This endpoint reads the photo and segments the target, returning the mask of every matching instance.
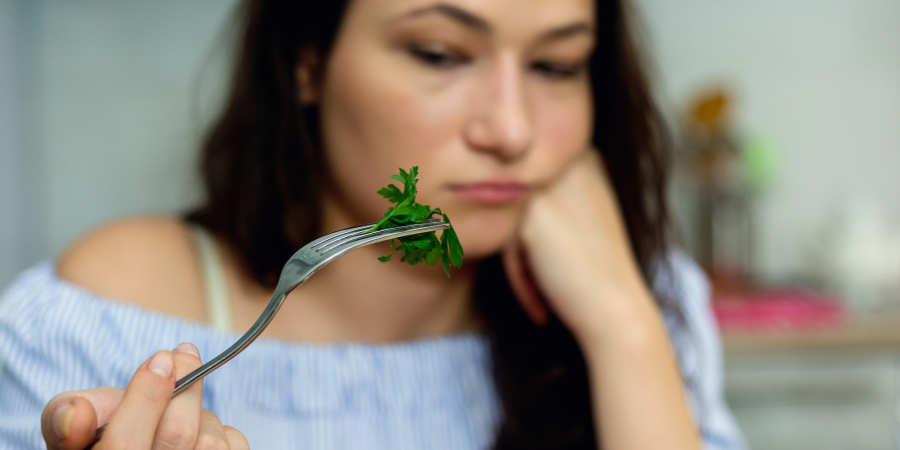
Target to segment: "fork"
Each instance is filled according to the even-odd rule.
[[[245,334],[226,350],[197,369],[177,381],[173,393],[174,397],[229,361],[246,348],[258,337],[274,318],[289,293],[309,279],[312,275],[337,258],[349,252],[374,243],[449,228],[449,223],[436,218],[430,218],[421,223],[406,225],[373,231],[369,231],[375,223],[348,228],[328,234],[309,243],[295,253],[284,266],[272,297],[261,315]],[[107,425],[102,425],[96,432],[94,443],[98,442]]]

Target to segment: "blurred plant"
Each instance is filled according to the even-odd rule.
[[[751,134],[747,139],[742,139],[735,121],[733,94],[727,89],[720,86],[704,90],[691,101],[684,116],[682,135],[684,139],[681,155],[682,164],[695,190],[696,257],[711,275],[717,288],[738,289],[750,277],[754,244],[754,221],[753,214],[755,197],[774,181],[779,167],[777,139],[763,134]]]

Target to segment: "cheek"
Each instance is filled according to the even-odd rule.
[[[539,143],[534,156],[536,167],[540,167],[543,172],[542,180],[546,180],[554,178],[571,162],[590,146],[593,118],[590,91],[577,95],[568,96],[564,99],[544,97],[538,97],[535,101],[536,106],[534,110],[536,115],[534,122]]]
[[[330,177],[334,182],[330,187],[346,201],[355,214],[364,214],[367,220],[381,215],[389,204],[374,193],[391,181],[390,176],[397,173],[398,166],[406,169],[419,165],[420,181],[420,202],[430,197],[429,193],[436,190],[444,178],[440,172],[441,153],[452,148],[458,133],[465,100],[445,92],[424,92],[422,87],[409,82],[403,73],[383,59],[365,55],[377,52],[355,51],[351,48],[335,48],[321,99],[322,138]]]

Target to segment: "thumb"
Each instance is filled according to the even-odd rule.
[[[104,387],[79,391],[61,393],[49,401],[42,414],[41,421],[42,434],[48,450],[70,450],[87,448],[92,442],[96,431],[100,423],[106,423],[121,401],[123,394],[123,390],[115,388]]]
[[[548,312],[546,304],[541,300],[530,273],[519,241],[514,239],[504,247],[502,255],[503,266],[506,276],[518,302],[528,316],[537,326],[543,326],[548,321]]]

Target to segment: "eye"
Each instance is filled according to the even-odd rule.
[[[440,44],[411,44],[407,50],[411,56],[426,65],[437,68],[448,68],[465,62],[469,59],[460,52],[455,51],[444,45]]]
[[[531,69],[542,76],[552,80],[560,80],[576,78],[584,71],[584,64],[567,64],[542,61],[540,62],[532,63]]]

